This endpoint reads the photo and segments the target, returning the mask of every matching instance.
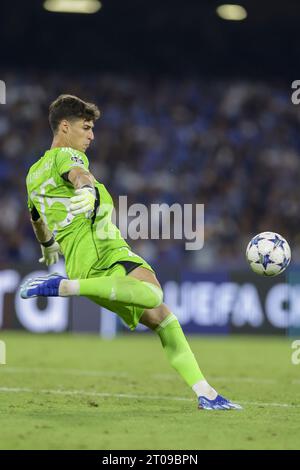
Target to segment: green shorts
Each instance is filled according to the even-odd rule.
[[[141,257],[133,253],[126,246],[118,249],[112,250],[108,263],[109,267],[105,268],[101,267],[98,260],[90,269],[86,278],[104,277],[111,276],[127,276],[131,271],[137,267],[142,267],[154,272],[151,266]],[[129,305],[125,305],[115,301],[104,301],[95,296],[88,296],[89,299],[101,306],[115,313],[122,318],[124,322],[128,325],[131,330],[135,329],[143,313],[144,309],[140,307]]]

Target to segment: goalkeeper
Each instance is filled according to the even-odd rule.
[[[240,407],[221,396],[207,383],[190,348],[176,317],[163,302],[163,292],[151,266],[139,256],[131,252],[130,248],[121,235],[119,230],[111,221],[113,206],[112,198],[104,185],[97,181],[89,170],[89,163],[85,153],[94,138],[93,127],[100,114],[96,106],[71,95],[61,95],[50,105],[49,120],[54,136],[51,148],[30,168],[26,180],[28,195],[28,205],[31,215],[32,226],[37,239],[41,246],[42,256],[40,261],[49,266],[57,262],[60,254],[64,255],[68,279],[56,274],[28,280],[21,287],[21,297],[25,299],[38,296],[85,296],[100,305],[117,313],[133,331],[139,322],[155,331],[159,337],[169,362],[198,397],[198,408],[215,410],[236,409]]]

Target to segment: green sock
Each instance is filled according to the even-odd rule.
[[[79,284],[79,295],[88,296],[96,296],[101,299],[115,301],[140,307],[149,309],[157,307],[162,303],[163,293],[160,288],[151,283],[139,280],[129,276],[124,277],[110,276],[111,277],[83,279],[78,280]]]
[[[179,374],[187,384],[191,387],[201,380],[205,379],[192,352],[179,323],[175,315],[171,314],[165,318],[155,330],[158,334],[168,359],[172,366]]]

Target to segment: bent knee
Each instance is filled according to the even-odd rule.
[[[153,330],[157,328],[165,318],[171,314],[170,310],[168,309],[166,305],[162,303],[159,307],[154,308],[150,309],[145,309],[142,316],[140,320],[140,322]]]

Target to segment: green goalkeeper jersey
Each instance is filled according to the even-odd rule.
[[[97,201],[94,213],[88,216],[84,214],[73,216],[70,211],[70,198],[75,195],[75,190],[71,183],[65,180],[62,175],[70,171],[73,167],[78,166],[88,170],[90,164],[85,154],[71,148],[54,148],[47,151],[36,163],[32,165],[27,175],[26,181],[28,196],[28,207],[31,212],[35,207],[49,228],[53,232],[65,258],[67,272],[70,278],[86,277],[92,266],[99,266],[103,269],[109,267],[112,253],[116,253],[120,248],[129,247],[122,237],[119,230],[112,222],[113,202],[111,197],[104,185],[96,181],[95,186],[97,197]]]

